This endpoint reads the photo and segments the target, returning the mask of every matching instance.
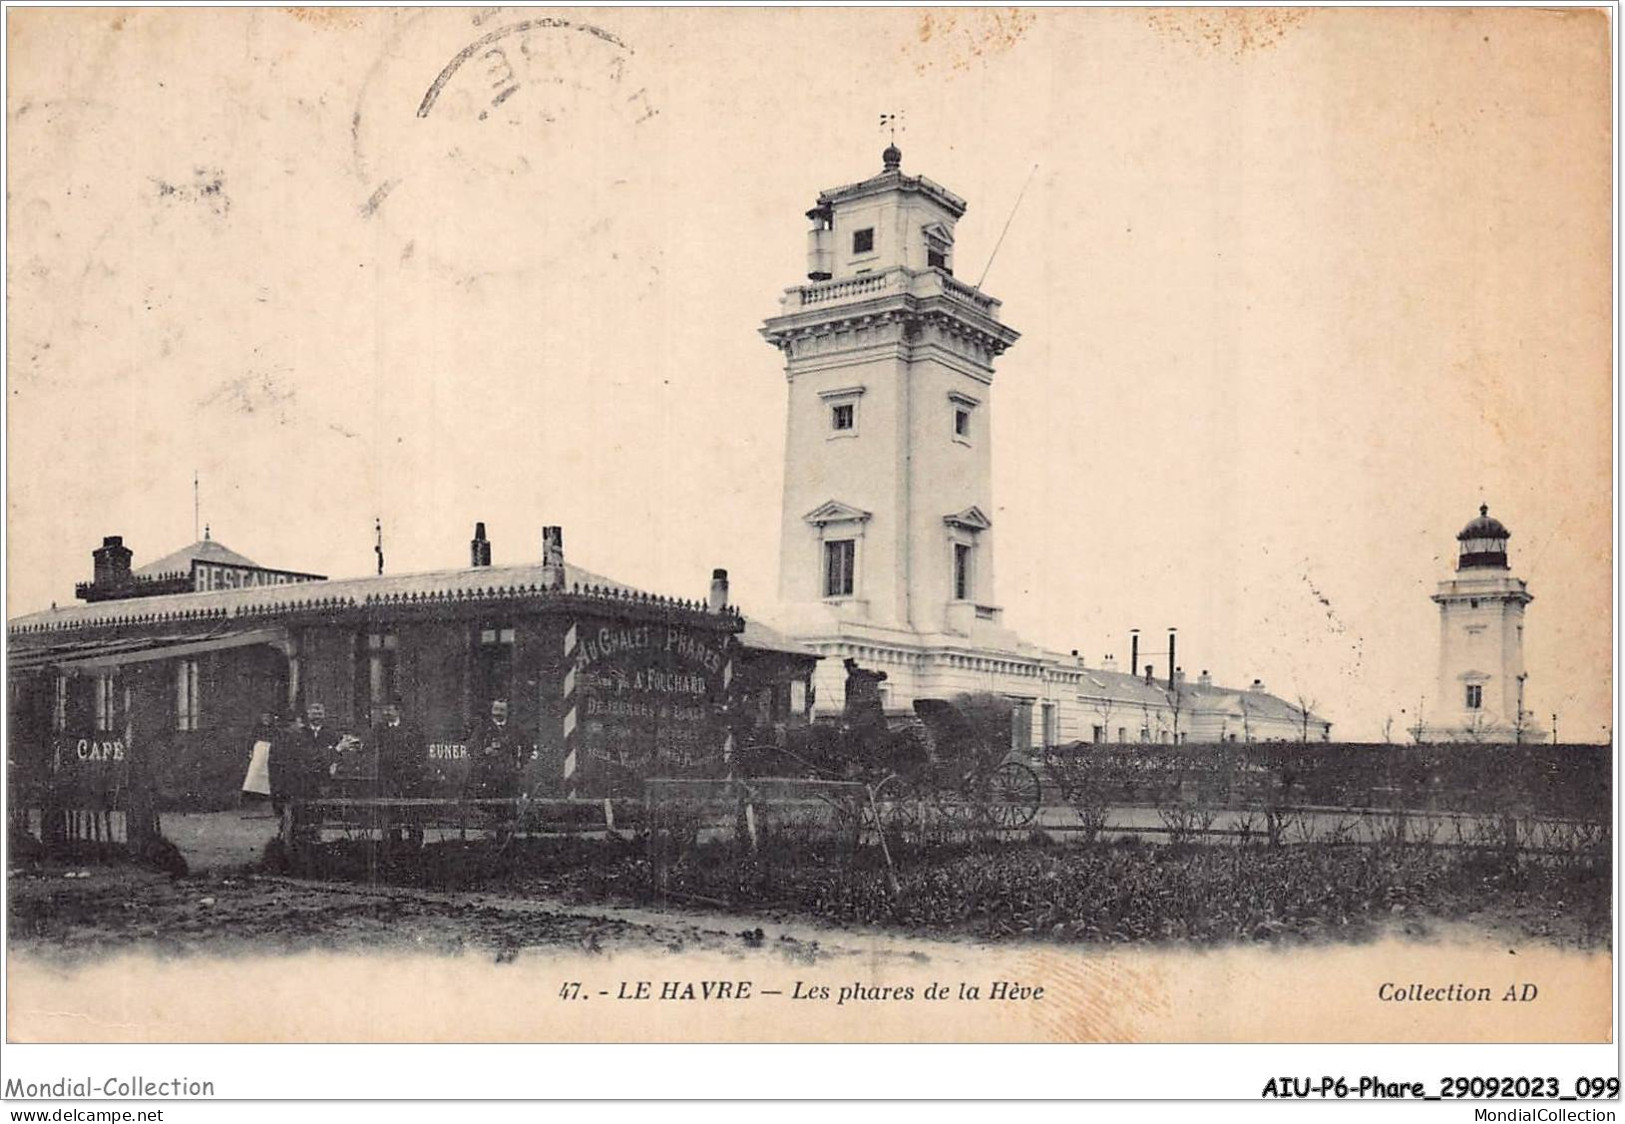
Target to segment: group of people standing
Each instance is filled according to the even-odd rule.
[[[431,767],[426,739],[418,725],[405,721],[398,701],[386,704],[364,739],[349,735],[330,722],[324,704],[315,701],[290,725],[283,724],[270,712],[261,713],[242,790],[247,796],[269,800],[279,817],[289,799],[307,799],[342,791],[355,795],[406,797],[441,795],[483,798],[518,796],[523,767],[536,753],[511,724],[506,700],[493,700],[488,718],[478,723],[467,739],[468,769],[459,791],[446,791],[455,778],[448,778],[444,767]]]

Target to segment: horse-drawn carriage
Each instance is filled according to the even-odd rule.
[[[1030,763],[1011,748],[1007,712],[999,712],[999,721],[981,721],[954,702],[926,698],[914,702],[914,720],[897,723],[887,718],[877,694],[853,689],[856,675],[877,675],[849,667],[848,704],[840,721],[818,723],[786,735],[783,744],[749,746],[742,767],[757,776],[792,774],[822,781],[858,782],[865,797],[857,807],[849,797],[842,801],[841,814],[905,837],[942,829],[1017,829],[1035,821],[1044,795],[1039,776]]]

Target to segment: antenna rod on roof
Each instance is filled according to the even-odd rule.
[[[199,475],[196,469],[194,471],[194,542],[198,540],[198,536],[200,521],[200,508]]]
[[[384,572],[384,555],[382,543],[381,517],[375,517],[375,551],[377,562],[377,574],[381,576]]]
[[[980,289],[1000,248],[1027,189],[1038,168],[1039,164],[1035,163],[1015,202],[981,276],[976,283],[976,288]]]

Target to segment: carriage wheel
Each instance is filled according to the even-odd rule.
[[[898,777],[892,777],[875,786],[874,795],[877,811],[881,819],[880,826],[896,840],[918,842],[922,827],[922,796],[916,786]]]
[[[1041,792],[1039,779],[1031,768],[1019,762],[1006,762],[988,776],[986,792],[988,813],[996,825],[1003,828],[1018,828],[1027,826],[1034,820],[1039,809]]]

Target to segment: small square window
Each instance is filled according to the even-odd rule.
[[[849,431],[853,429],[855,422],[855,406],[851,403],[843,403],[832,406],[831,413],[831,428],[837,431]]]
[[[954,432],[957,437],[968,438],[970,431],[970,413],[968,409],[958,408],[954,412]]]
[[[853,254],[863,254],[873,252],[874,248],[874,228],[864,228],[853,232]]]

